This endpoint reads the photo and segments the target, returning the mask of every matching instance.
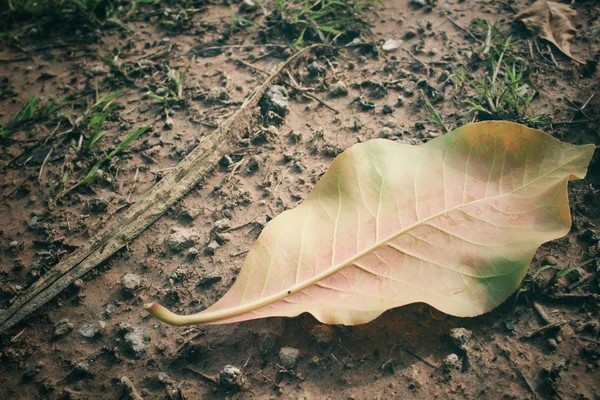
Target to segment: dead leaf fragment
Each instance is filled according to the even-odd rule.
[[[545,0],[537,0],[533,5],[519,13],[515,19],[522,21],[533,33],[546,40],[552,43],[563,53],[575,61],[582,64],[585,63],[575,58],[571,53],[571,42],[576,35],[577,31],[571,22],[572,18],[576,17],[577,12],[568,5],[552,2]]]

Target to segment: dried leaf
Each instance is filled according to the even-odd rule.
[[[226,295],[206,311],[193,315],[179,317],[156,303],[146,304],[147,310],[163,321],[174,325],[228,323],[273,316],[292,317],[308,311],[323,323],[356,325],[370,321],[388,309],[416,302],[425,302],[446,313],[458,316],[474,316],[489,311],[504,301],[519,285],[538,246],[566,234],[571,224],[567,192],[568,180],[584,178],[595,145],[576,146],[564,143],[540,131],[510,122],[484,122],[468,125],[416,147],[382,139],[355,145],[338,156],[301,205],[278,216],[269,222],[251,249],[236,282]]]
[[[577,31],[571,22],[572,18],[576,17],[577,12],[568,5],[552,2],[545,0],[537,0],[534,4],[518,14],[515,19],[522,21],[533,33],[546,40],[554,44],[559,50],[572,59],[583,64],[583,62],[574,57],[571,53],[571,42],[576,35]]]

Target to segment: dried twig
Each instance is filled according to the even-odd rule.
[[[512,359],[510,356],[509,352],[502,347],[498,344],[496,344],[496,346],[501,352],[504,356],[518,373],[519,375],[525,383],[527,387],[533,395],[533,399],[537,399],[537,394],[532,385],[524,374],[518,366]]]
[[[593,343],[599,345],[600,345],[600,341],[589,338],[584,337],[576,335],[575,337],[579,339],[580,340],[587,342]]]
[[[129,378],[125,376],[122,376],[120,380],[121,382],[125,387],[129,396],[130,400],[143,400],[143,397],[139,395],[135,387]]]
[[[7,199],[11,196],[24,184],[32,177],[27,177],[20,183],[13,188],[13,190],[12,190],[1,198],[0,197],[0,202],[1,202]]]
[[[217,379],[208,375],[205,374],[195,369],[188,366],[187,367],[183,368],[194,373],[200,377],[210,382],[216,384],[214,385],[219,385],[219,383]]]
[[[416,353],[407,347],[400,343],[395,343],[391,350],[392,352],[394,348],[398,347],[405,351],[422,362],[428,366],[432,368],[437,369],[440,367],[424,359]]]
[[[552,322],[549,318],[547,314],[543,308],[539,303],[535,302],[533,304],[534,309],[538,312],[538,313],[543,320],[545,324],[549,324]]]
[[[447,16],[446,15],[446,19],[450,22],[456,27],[460,30],[466,33],[477,42],[481,43],[481,40],[474,35],[471,31],[463,27],[453,20]]]
[[[257,104],[264,93],[278,77],[283,70],[292,62],[313,49],[322,45],[318,44],[306,48],[296,53],[278,67],[242,106],[239,110],[230,117],[214,132],[202,140],[199,145],[180,162],[176,167],[141,198],[122,214],[117,216],[113,221],[85,244],[63,260],[32,285],[6,310],[0,310],[0,335],[27,317],[33,312],[45,304],[82,276],[110,257],[117,251],[125,246],[161,216],[167,210],[197,184],[218,162],[221,157],[228,152],[232,143],[237,140],[236,132],[244,130],[257,113]]]
[[[550,323],[545,325],[540,328],[536,329],[525,334],[520,337],[521,340],[525,340],[533,338],[537,336],[546,334],[547,333],[558,329],[563,326],[567,322],[565,321],[558,321],[560,322],[556,322]]]
[[[331,110],[337,114],[341,113],[340,112],[316,96],[310,93],[305,89],[301,88],[295,81],[289,72],[290,71],[286,71],[287,74],[290,78],[290,82],[285,84],[287,84],[294,89],[298,91],[303,95],[312,99],[318,102],[322,105]]]

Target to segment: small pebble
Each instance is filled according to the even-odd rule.
[[[457,367],[459,363],[459,356],[453,353],[443,359],[443,364],[446,370],[451,370],[457,368]]]
[[[300,355],[300,351],[298,349],[290,347],[282,347],[279,354],[281,364],[284,368],[289,370],[294,368]]]
[[[224,386],[231,389],[240,389],[243,385],[246,379],[240,369],[231,365],[226,365],[223,369],[219,374],[219,383]]]
[[[54,338],[58,338],[65,335],[70,332],[74,329],[74,325],[68,318],[64,318],[59,321],[55,324],[54,329]]]
[[[204,249],[204,254],[210,256],[214,255],[219,246],[218,242],[214,240],[212,240]]]
[[[211,273],[205,275],[201,277],[196,286],[207,286],[213,284],[222,280],[222,276],[220,274],[216,273]]]
[[[348,95],[348,89],[344,81],[339,81],[330,86],[329,93],[330,97],[342,97]]]
[[[101,331],[106,325],[105,323],[100,321],[98,324],[84,324],[78,331],[81,336],[88,338],[93,338],[101,333]]]
[[[249,158],[247,163],[246,166],[246,171],[249,173],[253,173],[257,171],[260,167],[262,159],[259,157],[254,155]]]
[[[316,61],[313,61],[307,68],[311,76],[320,76],[325,75],[327,71],[326,67]]]
[[[413,29],[407,29],[404,35],[404,39],[408,40],[413,38],[417,36],[417,34],[415,30]]]
[[[141,287],[141,283],[142,279],[139,275],[128,273],[121,278],[121,290],[125,293],[132,295]]]

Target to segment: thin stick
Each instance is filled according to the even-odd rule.
[[[225,233],[237,230],[249,225],[253,223],[256,219],[257,218],[255,218],[251,220],[242,224],[232,227],[223,231],[222,233]]]
[[[219,385],[219,383],[217,379],[208,375],[207,375],[188,366],[188,367],[183,368],[194,373],[200,377],[208,381],[217,385]]]
[[[41,181],[44,169],[52,153],[53,153],[54,147],[52,147],[48,152],[42,163],[38,176],[38,182],[42,183],[41,182]]]
[[[143,399],[139,394],[131,381],[128,377],[124,376],[120,379],[121,382],[125,387],[128,393],[131,400],[143,400]]]
[[[0,203],[1,202],[7,199],[12,195],[26,182],[31,178],[29,177],[27,177],[11,191],[0,199]]]
[[[405,48],[402,48],[402,50],[406,52],[408,54],[416,61],[421,64],[424,68],[428,69],[428,67],[427,63],[417,58],[415,55]]]
[[[600,345],[600,341],[589,338],[584,337],[576,335],[575,337],[583,341],[592,343]]]
[[[540,328],[534,330],[525,334],[520,337],[521,340],[525,340],[530,339],[537,336],[546,334],[547,333],[558,329],[567,323],[565,322],[567,321],[558,321],[560,322],[555,322],[547,324]]]
[[[424,359],[416,353],[400,343],[397,343],[393,346],[391,352],[396,347],[398,347],[405,351],[422,362],[428,366],[432,368],[437,369],[440,367],[436,365],[431,363]]]
[[[570,301],[577,302],[582,301],[593,300],[600,301],[600,295],[591,293],[587,294],[581,294],[563,293],[565,294],[560,294],[548,295],[544,297],[549,300],[562,301]]]
[[[268,76],[269,74],[268,72],[262,69],[257,67],[254,65],[247,62],[243,60],[238,59],[234,59],[234,61],[243,65],[249,68]]]
[[[512,366],[518,373],[519,375],[525,383],[527,387],[533,395],[533,399],[537,399],[537,394],[533,388],[533,387],[527,378],[517,365],[512,359],[509,354],[504,348],[497,344],[496,345],[496,346],[502,353]]]
[[[456,27],[462,31],[466,33],[476,41],[481,43],[481,40],[479,39],[475,36],[467,29],[463,27],[453,20],[447,16],[446,15],[446,19],[449,21]]]
[[[533,304],[534,309],[538,312],[538,313],[543,320],[545,324],[551,324],[552,322],[549,318],[547,314],[543,308],[539,303],[535,302]]]
[[[294,89],[298,91],[303,95],[317,101],[318,102],[322,105],[331,110],[337,114],[341,113],[336,109],[329,105],[325,102],[319,98],[317,96],[313,95],[307,91],[309,89],[304,89],[299,86],[295,81],[291,74],[286,70],[288,77],[290,77],[291,83],[286,83]]]
[[[557,63],[550,46],[551,45],[547,44],[547,48],[550,54],[551,58],[551,59],[557,68],[558,67],[559,67],[558,63]]]

